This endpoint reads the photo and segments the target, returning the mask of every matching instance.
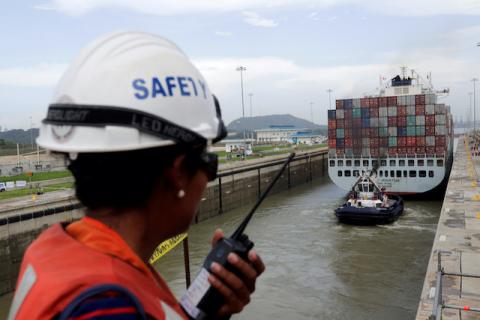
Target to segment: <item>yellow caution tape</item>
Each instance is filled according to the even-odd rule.
[[[475,194],[472,198],[472,200],[476,201],[480,201],[480,196],[478,193],[476,196]]]
[[[187,233],[183,233],[166,240],[159,245],[154,252],[149,260],[149,264],[153,264],[163,256],[175,247],[180,243],[186,238],[188,234]]]

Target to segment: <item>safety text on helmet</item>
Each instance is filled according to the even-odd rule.
[[[206,85],[203,81],[198,79],[196,81],[190,77],[176,76],[166,76],[163,80],[157,77],[153,77],[148,80],[140,78],[133,80],[132,85],[135,91],[134,95],[136,98],[141,100],[149,98],[155,98],[158,96],[169,97],[177,95],[184,96],[202,96],[207,99]]]

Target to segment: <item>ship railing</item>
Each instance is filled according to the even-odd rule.
[[[436,281],[435,294],[432,312],[428,320],[441,320],[442,316],[443,309],[451,309],[455,310],[462,311],[480,312],[480,307],[465,305],[463,306],[445,303],[443,299],[443,276],[451,276],[460,277],[461,281],[464,277],[469,278],[480,278],[480,274],[476,274],[457,272],[445,272],[445,271],[442,265],[442,253],[451,253],[448,251],[443,251],[439,250],[437,253],[437,264]],[[462,299],[462,286],[460,283],[460,288],[459,295]]]
[[[351,155],[332,155],[328,154],[329,159],[374,159],[381,158],[379,159],[398,158],[446,158],[446,153],[440,154],[441,153],[438,153],[429,155],[425,154],[416,154],[412,155],[404,154],[389,155],[375,156],[363,155],[359,156]]]

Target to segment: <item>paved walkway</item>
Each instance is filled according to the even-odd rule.
[[[440,217],[420,301],[416,319],[419,320],[432,319],[455,320],[480,319],[480,312],[474,312],[475,307],[480,309],[480,278],[464,276],[468,274],[480,275],[480,184],[476,173],[480,171],[468,151],[468,144],[464,144],[464,139],[460,138],[458,144],[453,166]],[[439,251],[441,255],[441,268],[443,268],[443,275],[439,277],[438,268],[438,261]],[[432,316],[436,299],[439,306],[438,317]],[[437,280],[441,278],[441,286]]]

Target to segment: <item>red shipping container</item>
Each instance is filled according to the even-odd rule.
[[[379,147],[379,138],[371,137],[370,140],[370,145],[371,149],[373,147]]]
[[[379,140],[379,147],[388,147],[388,137],[380,137]]]
[[[425,154],[425,147],[416,147],[416,153],[419,154]]]
[[[388,150],[388,154],[392,156],[397,154],[398,150],[397,151],[397,147],[389,147]]]
[[[360,104],[361,108],[364,108],[369,106],[368,102],[368,98],[361,98],[360,100]]]
[[[379,103],[378,98],[374,97],[376,98],[369,98],[369,101],[370,107],[378,107],[379,105]]]
[[[378,157],[379,155],[379,149],[377,148],[372,148],[371,147],[370,152],[371,157]]]
[[[417,104],[415,110],[416,115],[424,115],[425,113],[425,105],[423,105]]]
[[[407,155],[414,155],[416,152],[416,147],[409,147],[405,148],[407,149]],[[337,152],[338,154],[338,150],[337,148]]]
[[[445,147],[440,147],[436,146],[435,149],[436,152],[434,152],[438,155],[443,155],[445,152]]]
[[[336,129],[336,120],[328,120],[328,128],[329,130],[334,129]]]
[[[379,133],[378,132],[378,128],[374,127],[375,128],[369,128],[370,137],[378,137]]]
[[[425,104],[425,95],[423,94],[419,94],[421,95],[416,95],[415,98],[415,103],[418,104]]]
[[[336,140],[334,137],[333,139],[331,138],[329,139],[328,140],[328,147],[331,148],[336,148]]]
[[[379,115],[379,109],[377,108],[370,108],[369,113],[370,111],[370,116],[371,118],[376,117],[380,116]]]
[[[343,109],[343,100],[336,100],[336,108],[339,109]]]
[[[352,119],[352,111],[353,113],[352,109],[345,109],[344,112],[344,119]]]
[[[415,147],[416,145],[416,138],[414,137],[406,137],[407,144],[406,142],[407,147]]]
[[[388,100],[387,97],[380,97],[378,98],[379,104],[379,108],[380,106],[383,107],[387,106],[388,102],[386,101]]]
[[[426,136],[430,136],[435,135],[435,126],[428,126],[428,124],[425,128],[425,130]]]
[[[388,126],[391,127],[396,127],[397,125],[397,117],[388,117]]]
[[[435,153],[435,147],[427,147],[425,148],[426,150],[426,154],[429,155],[434,155]]]
[[[397,116],[407,116],[407,110],[406,106],[397,106]]]
[[[354,150],[356,148],[360,148],[361,150],[362,146],[362,139],[358,137],[354,137],[356,138],[353,138],[353,146]]]
[[[425,137],[423,137],[419,136],[421,137],[416,137],[416,146],[419,147],[424,147],[426,143],[425,141]]]
[[[425,124],[428,126],[434,126],[435,124],[435,115],[426,115],[425,118]]]
[[[437,136],[436,135],[435,140],[436,147],[445,147],[446,141],[445,136]]]
[[[328,130],[328,137],[331,138],[336,138],[336,129],[332,129]]]
[[[342,119],[337,119],[336,122],[336,127],[339,128],[344,128],[344,120]]]
[[[362,128],[362,137],[365,138],[370,137],[370,131],[369,129],[371,128]]]
[[[344,129],[344,132],[345,138],[351,138],[352,136],[352,128],[350,127],[348,127]]]
[[[407,125],[407,117],[405,116],[399,116],[401,117],[397,117],[397,126],[400,127],[406,127]]]
[[[398,147],[397,150],[398,154],[404,155],[407,154],[407,147]]]
[[[407,137],[397,137],[397,146],[399,147],[403,147],[407,146]]]
[[[345,148],[352,148],[353,146],[353,142],[352,138],[345,138]]]
[[[397,104],[397,97],[395,96],[389,96],[391,97],[387,97],[387,105],[390,106],[396,106]]]
[[[362,119],[360,118],[353,118],[353,125],[352,123],[353,128],[361,128],[362,124]]]

